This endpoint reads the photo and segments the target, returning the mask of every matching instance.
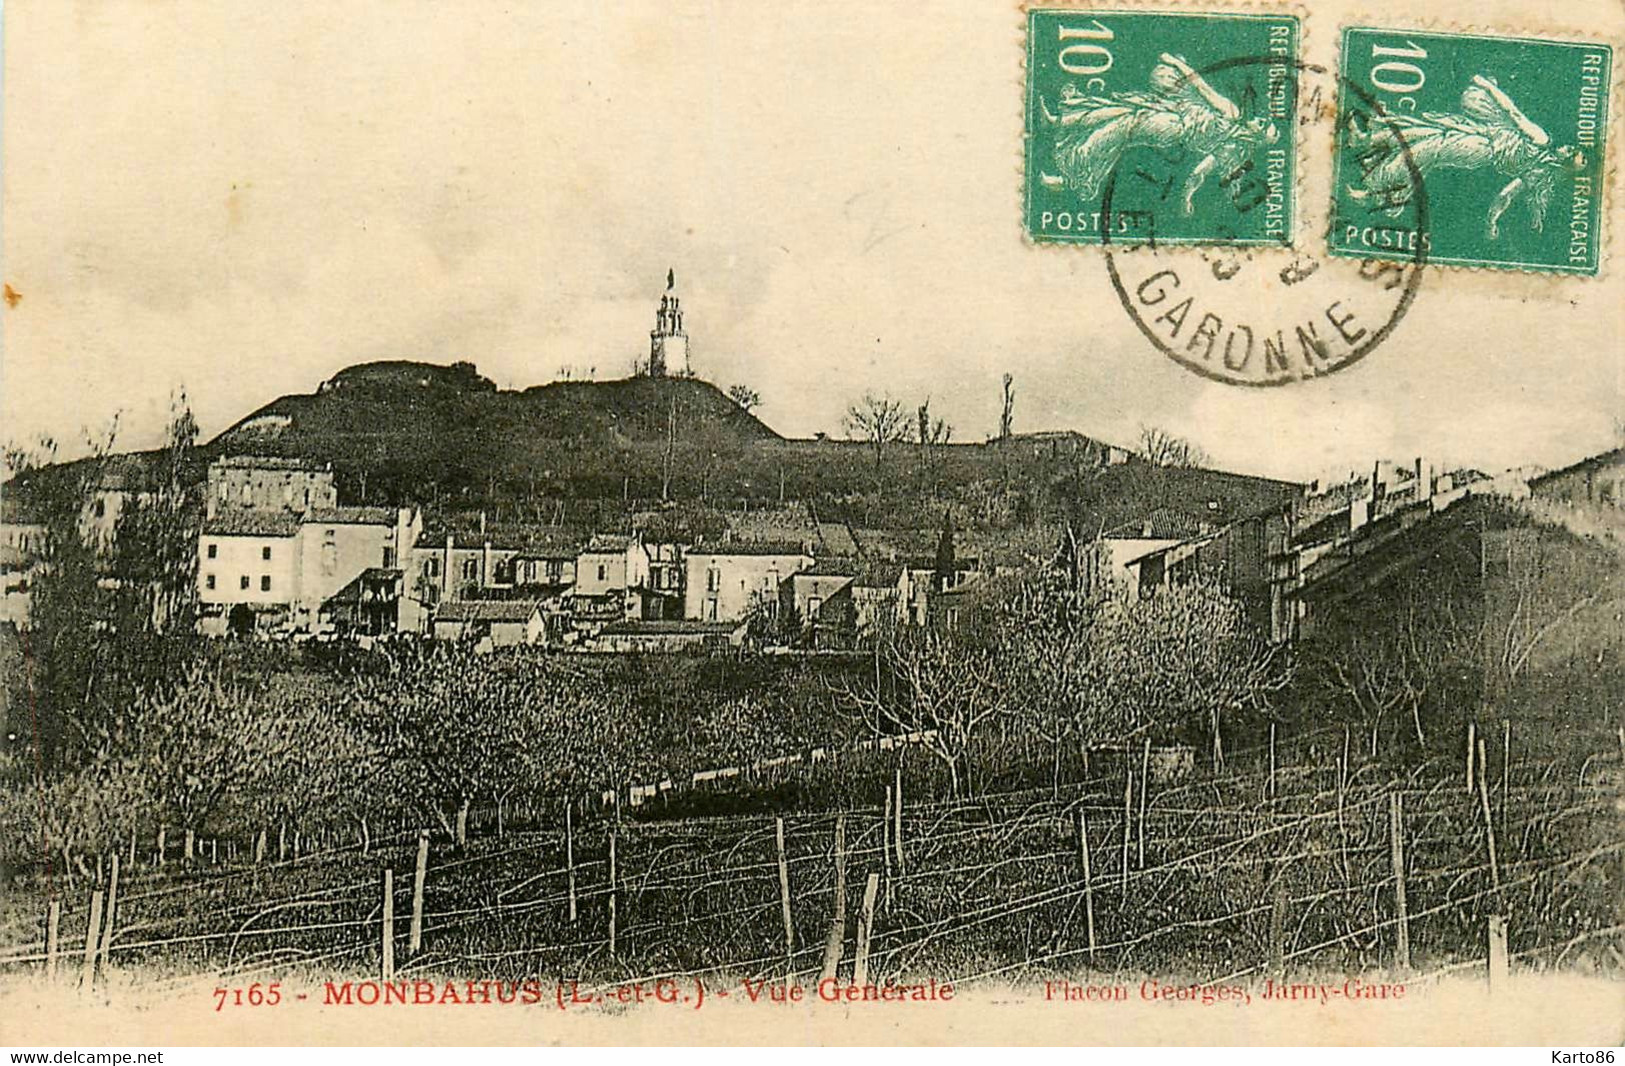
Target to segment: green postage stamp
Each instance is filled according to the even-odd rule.
[[[1024,211],[1028,236],[1040,242],[1282,245],[1292,241],[1298,20],[1290,15],[1096,11],[1092,9],[1035,9],[1028,11],[1028,34]]]
[[[1599,271],[1605,135],[1613,53],[1607,45],[1519,38],[1351,27],[1343,32],[1332,211],[1328,236],[1331,254],[1366,259],[1422,259],[1428,262],[1595,275]]]

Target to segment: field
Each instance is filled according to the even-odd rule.
[[[153,992],[206,979],[233,986],[281,980],[371,980],[383,973],[384,871],[391,871],[393,979],[619,983],[711,974],[722,979],[849,976],[858,953],[871,983],[1033,981],[1110,972],[1220,985],[1311,973],[1420,978],[1485,970],[1500,918],[1512,968],[1617,975],[1625,968],[1625,833],[1620,820],[1621,752],[1608,750],[1579,760],[1505,760],[1492,737],[1487,765],[1435,760],[1400,776],[1359,756],[1339,729],[1232,756],[1225,771],[1162,769],[1141,751],[1095,752],[1088,774],[1068,772],[1064,781],[945,801],[924,753],[903,747],[765,768],[710,784],[681,783],[638,804],[576,800],[566,829],[562,796],[518,800],[502,819],[478,810],[465,848],[432,834],[422,896],[421,947],[410,945],[418,830],[407,826],[360,841],[300,841],[307,853],[253,862],[253,840],[203,841],[188,865],[171,839],[161,870],[145,840],[133,869],[125,856],[103,980],[134,974]],[[91,905],[84,884],[69,892],[59,875],[16,885],[0,911],[0,969],[29,981],[55,967],[57,982],[81,980]],[[61,899],[57,946],[48,950],[48,897]],[[901,781],[900,818],[890,787]]]

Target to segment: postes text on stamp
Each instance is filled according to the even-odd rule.
[[[1328,250],[1339,257],[1411,260],[1421,251],[1430,263],[1596,275],[1600,268],[1602,179],[1612,52],[1603,44],[1369,28],[1344,30]],[[1426,188],[1426,218],[1419,217],[1415,174]]]
[[[1296,77],[1299,26],[1294,16],[1101,11],[1073,9],[1029,10],[1026,114],[1025,219],[1028,236],[1039,242],[1283,245],[1292,240]],[[1112,173],[1118,173],[1108,235],[1101,209],[1102,189]]]

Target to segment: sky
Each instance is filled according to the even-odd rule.
[[[1419,455],[1494,470],[1521,464],[1560,465],[1613,446],[1625,388],[1617,224],[1600,280],[1442,269],[1429,272],[1411,312],[1387,343],[1358,364],[1321,380],[1255,392],[1200,379],[1152,349],[1116,303],[1098,249],[1033,247],[1020,232],[1023,20],[1011,4],[658,2],[598,3],[311,3],[7,0],[5,15],[3,280],[20,298],[1,309],[0,436],[15,442],[50,433],[70,452],[118,414],[121,447],[156,445],[176,390],[184,389],[207,437],[280,394],[310,391],[344,366],[375,359],[468,360],[503,387],[523,388],[561,375],[623,377],[643,353],[668,268],[676,272],[697,374],[722,386],[742,381],[762,394],[761,417],[784,435],[839,434],[845,406],[867,390],[930,404],[962,440],[982,440],[997,428],[1001,374],[1015,376],[1017,431],[1068,428],[1127,445],[1149,424],[1192,439],[1225,468],[1301,480]],[[1537,5],[1585,34],[1618,33],[1625,16],[1615,4]],[[1328,48],[1341,9],[1317,4],[1305,39]],[[1362,17],[1404,18],[1407,5],[1381,0],[1361,5]],[[1486,0],[1474,12],[1511,17],[1511,0]]]

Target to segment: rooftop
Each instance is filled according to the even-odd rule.
[[[434,621],[473,622],[528,622],[539,610],[536,602],[529,600],[491,600],[487,601],[463,601],[443,602],[435,609]]]
[[[324,471],[331,470],[331,464],[298,458],[244,455],[233,455],[218,458],[209,464],[211,468],[280,470],[295,471]]]
[[[315,508],[307,513],[304,520],[310,524],[334,524],[394,526],[398,516],[396,509],[388,507],[360,506],[341,506],[330,508]]]
[[[1625,448],[1618,448],[1610,451],[1582,459],[1567,466],[1550,471],[1530,479],[1529,484],[1534,487],[1562,477],[1587,469],[1617,464],[1625,461]]]
[[[293,537],[299,531],[300,517],[291,513],[242,510],[234,510],[221,513],[205,521],[202,532],[208,536]]]
[[[421,532],[416,546],[423,548],[443,547],[447,538],[451,536],[455,548],[482,548],[487,542],[495,549],[516,551],[521,557],[544,558],[574,558],[585,542],[585,535],[579,530],[564,526],[512,524],[490,525],[482,532],[477,525],[459,523],[451,525],[438,524]]]
[[[616,622],[605,626],[600,632],[600,636],[642,635],[728,635],[747,625],[744,621],[724,622],[713,622],[694,620],[665,620],[649,621],[632,620]]]
[[[892,561],[880,561],[868,564],[854,579],[854,586],[864,588],[896,589],[904,568],[903,563]]]
[[[811,556],[802,543],[765,541],[754,542],[742,541],[729,541],[695,545],[687,552],[691,556]]]

